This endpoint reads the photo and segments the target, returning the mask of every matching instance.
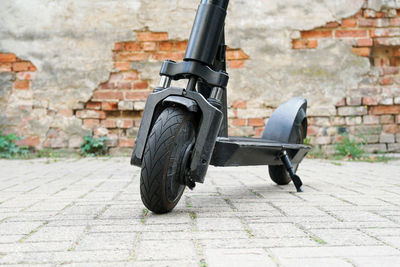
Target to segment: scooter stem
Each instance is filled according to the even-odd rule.
[[[227,8],[229,0],[202,0],[201,4],[199,5],[189,41],[184,58],[185,61],[197,61],[210,66],[212,65],[219,49],[219,41],[224,28]]]

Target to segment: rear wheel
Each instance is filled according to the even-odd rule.
[[[290,183],[291,179],[289,174],[283,165],[278,165],[280,166],[269,166],[269,174],[271,178],[276,184],[281,185],[286,185]],[[305,136],[305,129],[302,125],[298,128],[297,133],[296,144],[303,144],[303,143]],[[294,170],[296,172],[299,164],[293,164]]]
[[[156,121],[150,133],[145,149],[142,161],[142,166],[140,182],[140,190],[143,203],[148,209],[156,213],[165,213],[170,211],[176,206],[180,199],[185,188],[184,176],[188,159],[188,152],[195,142],[195,118],[193,114],[179,107],[167,107],[160,115]]]

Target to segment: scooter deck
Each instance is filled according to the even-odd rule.
[[[293,165],[294,164],[299,164],[311,148],[310,146],[299,144],[287,144],[274,141],[257,138],[233,137],[218,137],[216,143],[210,164],[216,166],[240,166],[263,165],[282,165],[282,161],[279,156],[280,156],[281,152],[286,151]]]

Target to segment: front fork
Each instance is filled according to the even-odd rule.
[[[195,145],[193,149],[189,171],[187,173],[188,179],[197,182],[203,183],[212,155],[218,134],[220,134],[221,124],[225,115],[224,127],[221,131],[223,135],[227,135],[226,126],[226,89],[229,77],[225,70],[225,48],[224,27],[227,7],[230,0],[202,0],[197,13],[183,62],[178,63],[168,60],[164,62],[160,71],[161,78],[159,85],[148,98],[132,156],[131,163],[140,167],[148,135],[158,111],[164,103],[173,103],[184,106],[190,111],[200,113],[200,121]],[[186,89],[171,87],[171,80],[189,79]],[[209,89],[209,95],[198,93],[196,89],[200,83]]]

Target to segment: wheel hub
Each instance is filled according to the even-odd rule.
[[[191,159],[193,143],[188,145],[184,153],[180,170],[180,183],[189,187],[192,191],[196,184],[195,183],[193,180],[191,180],[188,174],[190,169],[190,159]]]

